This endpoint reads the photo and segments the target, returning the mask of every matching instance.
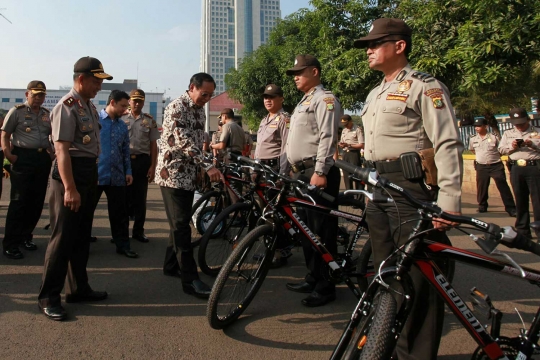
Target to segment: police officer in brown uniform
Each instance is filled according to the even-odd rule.
[[[287,158],[293,172],[293,178],[301,178],[313,185],[323,189],[327,193],[337,198],[341,179],[339,169],[334,166],[334,157],[338,136],[339,120],[342,114],[341,105],[331,91],[324,89],[320,79],[321,73],[321,66],[318,60],[312,55],[298,55],[295,60],[294,67],[286,71],[287,75],[294,77],[297,88],[305,94],[295,109],[290,121],[290,129],[286,147]],[[292,291],[311,294],[306,298],[302,300],[302,304],[309,307],[321,306],[335,299],[335,285],[326,279],[327,269],[319,253],[313,249],[311,243],[306,240],[303,243],[304,254],[309,272],[302,283],[288,283],[287,288]],[[336,217],[327,217],[316,212],[306,211],[308,227],[318,235],[328,251],[335,256],[337,250],[337,233],[338,223]],[[336,209],[338,204],[329,202],[322,198],[316,197],[316,202]]]
[[[344,126],[338,146],[343,149],[343,160],[357,166],[362,166],[360,152],[364,145],[364,135],[361,127],[354,124],[350,115],[343,115],[340,123]],[[344,183],[347,190],[354,188],[352,183],[356,183],[356,189],[364,189],[360,182],[350,179],[348,172],[343,170]]]
[[[224,108],[221,112],[220,118],[223,124],[221,135],[219,144],[211,145],[211,149],[221,150],[225,150],[229,153],[237,155],[241,155],[245,145],[245,133],[243,129],[234,121],[234,113],[232,109],[228,108]]]
[[[46,88],[44,82],[35,80],[28,84],[26,93],[27,101],[23,104],[17,105],[8,112],[2,127],[2,146],[5,156],[12,163],[11,174],[11,188],[10,201],[7,213],[5,231],[5,236],[3,240],[3,254],[10,259],[20,259],[24,257],[18,247],[22,245],[25,250],[36,250],[37,247],[32,240],[32,233],[41,216],[46,192],[51,165],[51,146],[48,138],[51,132],[49,110],[42,107],[46,93]]]
[[[355,47],[366,48],[369,67],[385,74],[381,84],[369,93],[361,114],[364,126],[365,142],[364,155],[368,166],[377,169],[381,175],[406,190],[419,200],[433,201],[438,194],[438,206],[449,213],[460,214],[461,208],[462,153],[463,146],[460,140],[454,113],[446,86],[431,76],[412,69],[407,62],[412,44],[411,36],[412,31],[401,19],[383,18],[374,21],[368,35],[355,41]],[[398,359],[436,359],[444,318],[444,305],[435,290],[431,288],[418,269],[413,266],[410,273],[416,294],[407,322],[404,326],[397,344]],[[370,229],[375,269],[395,250],[395,243],[401,245],[405,243],[419,216],[416,210],[409,205],[405,199],[393,193],[395,204],[376,204],[369,202],[366,208],[366,219]],[[401,154],[430,149],[434,151],[434,160],[438,170],[438,186],[426,184],[426,180],[406,175],[401,166]],[[427,237],[433,240],[448,243],[448,239],[443,231],[432,231]],[[433,227],[443,230],[447,225],[443,222],[434,220]],[[444,271],[447,264],[440,264]]]
[[[218,130],[213,133],[211,142],[209,147],[213,154],[216,159],[220,162],[222,162],[224,157],[225,151],[223,150],[213,149],[212,145],[218,144],[220,141],[222,131],[223,123],[221,119],[221,114],[218,118],[220,118],[218,122]]]
[[[74,85],[71,91],[62,98],[51,112],[52,138],[56,153],[56,160],[51,176],[49,202],[52,234],[46,251],[42,284],[38,297],[39,309],[51,320],[65,320],[67,314],[61,304],[61,291],[66,283],[66,295],[65,299],[68,303],[103,300],[107,298],[107,292],[93,291],[88,282],[86,267],[88,262],[93,208],[96,195],[97,179],[97,159],[100,152],[99,121],[98,112],[90,100],[96,96],[104,79],[112,80],[112,76],[106,74],[100,61],[91,57],[83,57],[74,64]]]
[[[469,148],[476,156],[475,165],[476,173],[477,191],[478,213],[486,212],[488,207],[488,191],[491,177],[493,178],[499,191],[505,207],[505,211],[511,216],[516,217],[516,207],[512,193],[508,185],[504,168],[498,148],[499,140],[494,134],[487,132],[487,120],[481,118],[475,119],[474,124],[477,134],[469,138]]]
[[[509,156],[509,164],[511,167],[510,178],[516,201],[516,219],[515,226],[518,232],[531,239],[529,204],[529,196],[533,207],[534,221],[540,221],[540,129],[534,126],[530,125],[528,113],[522,108],[515,108],[510,111],[509,116],[514,128],[505,131],[499,145],[499,152]],[[540,234],[536,233],[538,238]]]
[[[268,115],[261,121],[257,134],[257,145],[255,151],[254,157],[263,163],[269,165],[282,174],[288,175],[289,167],[285,150],[289,129],[290,115],[282,109],[284,100],[282,88],[274,84],[270,84],[265,87],[263,95],[264,105],[268,111]]]
[[[135,89],[130,92],[130,109],[127,114],[123,115],[122,119],[128,127],[130,139],[130,152],[133,180],[133,184],[127,187],[127,192],[126,196],[128,213],[134,219],[132,238],[144,243],[149,241],[144,232],[144,227],[146,216],[146,207],[148,186],[154,179],[157,162],[157,140],[160,136],[156,122],[151,115],[142,112],[145,100],[145,92],[140,89]]]

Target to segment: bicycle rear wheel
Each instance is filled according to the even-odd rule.
[[[212,222],[202,237],[199,247],[198,256],[198,262],[202,272],[211,276],[217,276],[222,266],[243,237],[249,230],[249,216],[253,205],[248,203],[236,203],[223,210]]]
[[[209,298],[207,310],[207,318],[211,327],[215,329],[222,329],[237,320],[249,305],[264,281],[273,258],[276,235],[271,224],[260,226],[249,232],[234,250],[223,266],[214,284]]]
[[[192,247],[198,246],[202,236],[208,227],[223,208],[224,198],[221,192],[217,191],[211,191],[202,195],[195,203],[192,207],[192,215],[190,220],[191,232],[191,239]]]

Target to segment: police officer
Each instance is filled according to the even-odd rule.
[[[224,155],[225,151],[223,150],[218,150],[213,148],[212,145],[218,144],[220,141],[222,131],[223,123],[220,116],[217,117],[221,119],[218,121],[218,130],[213,133],[211,142],[210,144],[210,148],[215,158],[216,159],[220,162],[222,162],[224,158]]]
[[[340,123],[344,126],[338,146],[343,149],[343,160],[357,166],[362,165],[361,161],[360,150],[364,148],[364,135],[361,127],[354,124],[350,115],[343,115]],[[343,171],[344,182],[347,190],[353,189],[353,183],[356,183],[356,189],[364,189],[360,182],[350,179],[348,171]]]
[[[221,112],[220,118],[224,125],[223,125],[219,144],[211,145],[211,149],[222,150],[227,150],[227,152],[238,155],[242,155],[246,140],[245,139],[245,133],[243,129],[234,121],[234,113],[232,109],[228,108],[224,108]]]
[[[93,209],[97,183],[97,159],[100,152],[99,121],[98,112],[90,100],[96,96],[104,79],[112,80],[112,76],[106,74],[100,61],[91,57],[83,57],[74,64],[74,85],[71,91],[62,98],[51,112],[52,138],[56,153],[56,159],[51,176],[49,202],[52,234],[46,251],[42,283],[38,298],[39,309],[50,319],[60,321],[66,318],[67,314],[61,304],[61,292],[66,282],[65,301],[69,303],[105,300],[108,292],[93,291],[89,284],[86,268],[88,262]]]
[[[128,214],[134,219],[132,238],[147,244],[149,240],[144,233],[144,227],[146,216],[146,207],[148,186],[154,179],[158,153],[156,140],[160,137],[156,122],[151,115],[142,112],[145,101],[145,92],[140,89],[135,89],[130,92],[130,99],[129,101],[130,109],[127,114],[123,115],[122,120],[128,125],[130,140],[130,150],[131,164],[133,175],[133,184],[127,187],[127,196],[126,194]]]
[[[297,88],[305,94],[295,109],[290,122],[290,130],[286,146],[287,159],[291,166],[294,178],[302,178],[311,184],[323,189],[327,193],[337,198],[341,179],[340,171],[334,165],[333,157],[336,152],[337,137],[339,125],[339,120],[342,114],[341,105],[331,91],[324,89],[321,83],[321,66],[318,60],[312,55],[298,55],[295,60],[294,67],[286,71],[287,75],[294,77]],[[288,283],[287,288],[292,291],[311,294],[306,298],[302,300],[302,304],[309,307],[321,306],[335,299],[335,285],[328,280],[326,275],[328,271],[319,253],[314,250],[310,242],[304,239],[303,246],[304,254],[309,272],[302,283]],[[338,222],[336,217],[327,217],[318,213],[306,211],[308,227],[318,235],[328,251],[335,256],[337,250],[336,242]],[[337,208],[336,202],[332,203],[317,197],[316,202],[326,206]]]
[[[493,178],[500,193],[505,207],[505,211],[512,217],[516,217],[516,208],[513,196],[506,180],[506,176],[498,148],[499,140],[495,135],[487,132],[487,119],[479,118],[474,120],[476,134],[469,139],[469,148],[476,156],[475,165],[476,173],[478,212],[483,213],[487,211],[488,205],[488,191],[491,177]]]
[[[369,93],[361,114],[363,121],[365,137],[365,150],[364,155],[369,167],[374,167],[386,178],[405,189],[419,200],[432,201],[438,193],[438,205],[446,212],[460,214],[463,145],[460,141],[454,113],[446,86],[431,76],[412,69],[408,63],[408,57],[412,45],[410,29],[403,20],[388,18],[374,20],[368,35],[355,41],[355,47],[367,49],[368,64],[371,69],[381,71],[384,75],[382,82]],[[444,304],[416,268],[412,267],[410,272],[416,295],[410,315],[397,344],[398,359],[436,359],[444,317]],[[366,218],[369,226],[373,249],[375,269],[396,249],[394,243],[404,244],[419,216],[414,208],[407,205],[407,200],[393,193],[395,204],[376,204],[369,202],[366,208]],[[438,170],[438,187],[434,185],[435,180],[416,179],[402,171],[400,154],[430,149],[434,151],[434,160]],[[432,231],[428,237],[437,241],[450,242],[442,231]],[[438,220],[433,224],[436,229],[443,229],[448,225]],[[432,168],[428,174],[434,174]]]
[[[510,120],[514,126],[512,129],[505,131],[499,145],[499,150],[501,154],[505,154],[509,156],[508,162],[511,167],[510,178],[516,201],[516,219],[515,226],[518,232],[531,239],[529,204],[529,195],[533,206],[534,221],[540,220],[540,135],[540,129],[529,124],[529,117],[525,109],[521,108],[514,108],[509,112]],[[540,234],[536,234],[540,239]]]
[[[37,246],[32,240],[32,233],[41,216],[46,192],[51,165],[51,146],[48,138],[51,132],[49,111],[41,106],[45,100],[46,90],[45,84],[41,81],[35,80],[28,84],[26,94],[27,101],[23,104],[17,105],[8,112],[2,127],[2,147],[5,155],[12,165],[11,174],[11,191],[5,226],[5,236],[3,240],[3,254],[10,259],[23,259],[23,255],[19,248],[21,244],[25,250],[36,250]]]

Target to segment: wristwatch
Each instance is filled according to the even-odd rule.
[[[315,175],[316,174],[319,176],[324,176],[325,174],[321,171],[315,171]]]

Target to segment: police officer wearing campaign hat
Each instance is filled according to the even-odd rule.
[[[67,314],[61,304],[61,292],[66,282],[65,301],[69,303],[104,300],[108,296],[107,292],[95,291],[90,287],[86,268],[88,260],[94,203],[98,179],[97,174],[97,159],[100,152],[99,115],[91,101],[98,93],[104,79],[112,80],[112,76],[104,72],[102,64],[98,59],[91,57],[83,57],[76,62],[74,68],[74,86],[58,103],[51,112],[52,138],[56,153],[56,160],[51,174],[49,203],[52,234],[46,251],[42,283],[38,298],[39,308],[47,318],[60,321],[66,319]]]
[[[296,107],[290,121],[290,129],[286,147],[287,158],[292,170],[294,178],[300,178],[322,189],[330,195],[337,198],[341,179],[339,169],[334,166],[334,156],[338,139],[339,120],[342,114],[340,102],[331,91],[325,89],[321,83],[321,65],[316,57],[309,55],[297,55],[295,61],[294,66],[286,71],[286,75],[293,76],[298,89],[305,94]],[[309,307],[321,306],[335,299],[335,285],[328,280],[326,267],[319,252],[315,251],[310,243],[304,238],[303,245],[304,254],[309,272],[306,276],[304,282],[287,284],[287,288],[292,291],[311,294],[306,298],[302,300],[302,304]],[[336,217],[328,217],[312,211],[306,211],[308,227],[315,233],[319,235],[326,248],[331,254],[335,255],[337,251],[337,233],[338,223]],[[337,208],[336,202],[331,203],[324,199],[316,197],[317,203],[333,208]]]
[[[52,149],[48,138],[51,132],[51,126],[48,109],[42,107],[46,94],[46,86],[42,81],[34,80],[28,84],[26,94],[27,101],[12,108],[8,113],[2,127],[2,147],[5,155],[12,165],[11,170],[11,191],[5,226],[5,236],[3,240],[3,254],[10,259],[23,259],[23,254],[19,249],[19,245],[28,250],[36,250],[37,246],[32,240],[32,233],[41,216],[45,197],[52,160],[51,159]]]
[[[478,212],[482,213],[487,211],[488,205],[488,191],[491,177],[493,178],[500,193],[505,209],[510,216],[516,217],[516,207],[512,193],[508,185],[504,168],[498,148],[499,140],[494,134],[487,132],[487,120],[483,118],[477,118],[474,122],[475,129],[477,133],[469,139],[469,150],[476,154],[475,166],[476,172]]]
[[[533,207],[534,221],[540,221],[540,128],[533,126],[529,123],[530,118],[525,109],[521,108],[510,109],[509,118],[514,127],[505,131],[499,145],[499,152],[509,156],[508,162],[511,167],[510,178],[516,201],[516,219],[515,226],[518,232],[527,237],[531,238],[529,204],[529,196]],[[536,233],[538,238],[540,234]]]
[[[338,144],[343,150],[342,160],[343,160],[356,166],[362,166],[360,152],[364,145],[364,136],[362,128],[359,126],[354,124],[350,115],[343,115],[341,119],[341,123],[344,127],[341,134],[341,138]],[[360,182],[349,178],[349,173],[342,169],[346,190],[353,189],[353,183],[356,184],[356,189],[364,189]]]
[[[144,233],[144,227],[146,216],[146,208],[148,185],[154,179],[157,162],[157,140],[160,136],[156,122],[151,115],[142,112],[145,101],[145,92],[140,89],[135,89],[130,92],[130,108],[127,113],[121,117],[128,127],[130,140],[130,154],[133,179],[133,184],[127,187],[127,196],[126,194],[128,214],[134,219],[132,238],[144,243],[148,242],[149,240]]]
[[[461,153],[463,149],[447,87],[430,75],[412,69],[408,63],[408,57],[412,44],[412,30],[401,19],[383,18],[374,21],[368,35],[355,41],[355,47],[366,49],[369,68],[383,72],[384,79],[369,93],[361,114],[364,126],[365,142],[365,158],[369,167],[376,168],[380,174],[406,190],[419,200],[432,201],[438,196],[438,205],[442,210],[455,214],[461,214],[461,185],[463,170]],[[431,288],[417,268],[412,267],[410,274],[416,294],[409,318],[402,331],[396,348],[398,359],[436,359],[444,318],[444,305],[435,290]],[[376,269],[395,249],[394,242],[403,246],[420,215],[400,195],[392,194],[396,204],[376,204],[369,202],[365,210],[373,248],[374,264]],[[433,152],[438,172],[436,178],[432,167],[426,174],[434,177],[422,179],[405,173],[401,165],[401,155],[418,151]],[[428,239],[449,243],[447,236],[441,231],[433,231],[426,235]],[[447,224],[439,220],[433,223],[435,228],[443,230]],[[447,264],[441,263],[440,267],[445,270]]]

